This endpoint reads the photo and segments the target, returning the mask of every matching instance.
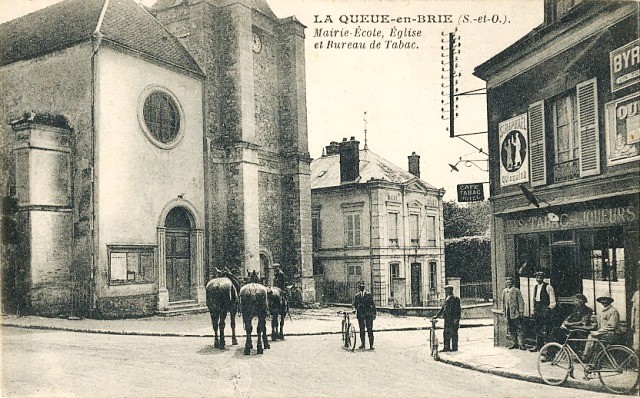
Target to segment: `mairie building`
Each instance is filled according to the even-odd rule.
[[[328,302],[350,302],[356,293],[358,282],[364,282],[378,306],[403,308],[437,306],[444,297],[445,271],[443,208],[442,200],[445,192],[420,179],[420,156],[414,153],[408,157],[408,170],[404,170],[366,148],[360,149],[358,140],[352,137],[339,142],[330,142],[321,156],[311,162],[313,260],[318,300]]]

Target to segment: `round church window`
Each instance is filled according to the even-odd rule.
[[[141,119],[146,134],[152,138],[155,144],[163,148],[168,149],[174,147],[179,141],[181,129],[181,111],[179,105],[172,95],[164,91],[154,89],[147,93],[143,103]]]

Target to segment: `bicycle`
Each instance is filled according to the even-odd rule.
[[[595,353],[590,357],[594,359],[585,364],[580,357],[567,342],[587,342],[585,338],[570,338],[573,330],[568,333],[563,344],[552,342],[545,344],[540,351],[538,359],[538,371],[543,381],[547,384],[556,386],[564,383],[570,375],[573,379],[574,362],[577,361],[582,367],[584,371],[584,377],[587,381],[597,376],[604,387],[613,393],[624,394],[632,392],[638,383],[639,379],[639,360],[634,351],[623,345],[610,345],[606,346],[600,341],[596,339],[591,340],[596,344]]]
[[[338,314],[343,315],[341,332],[342,338],[342,347],[351,351],[354,351],[357,343],[357,332],[354,326],[350,321],[349,313],[350,314],[354,313],[354,311],[339,311]]]
[[[440,359],[439,358],[438,349],[438,345],[439,343],[436,334],[436,329],[437,319],[435,318],[431,318],[431,326],[430,330],[429,339],[430,355],[436,360]]]

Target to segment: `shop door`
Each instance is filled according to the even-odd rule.
[[[564,244],[560,245],[552,245],[552,262],[550,279],[557,298],[569,297],[577,293],[582,293],[582,282],[580,270],[577,264],[576,257],[576,247],[572,244]]]
[[[421,293],[421,280],[422,282],[421,263],[411,263],[411,301],[413,306],[422,306]]]
[[[166,282],[170,301],[174,301],[190,299],[190,251],[190,235],[188,231],[168,230],[166,234],[166,271],[167,275]]]

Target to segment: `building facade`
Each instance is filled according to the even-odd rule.
[[[364,281],[379,306],[425,306],[436,303],[442,298],[445,281],[444,232],[442,213],[442,198],[445,190],[437,189],[420,179],[419,156],[414,153],[409,158],[409,173],[366,149],[360,150],[358,141],[353,137],[340,143],[332,142],[325,150],[325,154],[311,163],[313,242],[314,272],[318,281],[317,296],[326,301],[341,301],[353,299],[358,281]]]
[[[559,323],[571,308],[573,294],[582,293],[588,298],[589,305],[599,312],[594,298],[607,293],[615,299],[614,306],[619,310],[624,329],[630,320],[632,294],[638,289],[639,253],[640,134],[638,106],[640,99],[640,48],[638,25],[639,6],[637,2],[602,2],[546,0],[544,4],[544,23],[514,44],[476,68],[474,74],[487,82],[492,220],[492,266],[494,286],[495,344],[506,345],[506,324],[498,298],[507,276],[515,277],[525,297],[526,315],[530,315],[535,271],[544,270],[559,299],[554,320]]]
[[[69,315],[104,317],[144,316],[185,304],[203,306],[205,285],[215,268],[229,267],[244,275],[253,270],[265,274],[273,261],[288,265],[290,273],[302,279],[306,299],[313,299],[311,268],[309,162],[306,138],[306,107],[304,92],[303,26],[293,19],[277,19],[263,2],[235,2],[230,6],[198,1],[163,4],[149,11],[132,0],[68,0],[1,25],[2,137],[3,208],[2,281],[4,310],[54,316]],[[202,7],[227,25],[208,26],[216,35],[202,40],[212,47],[201,49],[180,43],[186,37],[203,37],[203,32],[175,35],[148,11],[169,13],[179,7],[184,18],[203,11]],[[198,56],[201,51],[218,54],[214,69]],[[252,33],[256,24],[271,29],[256,40]]]

